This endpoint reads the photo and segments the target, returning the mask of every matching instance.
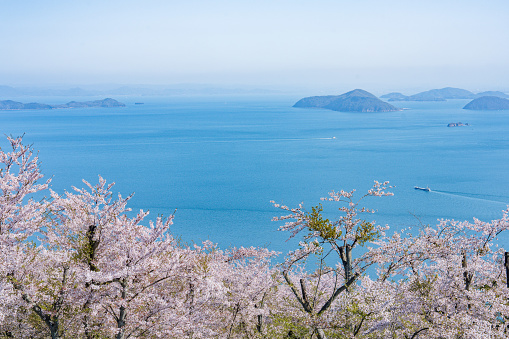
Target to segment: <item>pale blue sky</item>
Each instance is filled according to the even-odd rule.
[[[186,83],[241,84],[261,86],[303,86],[317,89],[362,87],[383,90],[457,86],[473,90],[492,89],[509,89],[509,0],[430,0],[424,1],[402,0],[310,1],[288,0],[185,1],[157,0],[131,1],[126,0],[50,1],[0,0],[0,84],[14,85],[27,84],[89,84],[93,83],[160,84]]]

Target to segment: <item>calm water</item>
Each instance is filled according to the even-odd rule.
[[[74,185],[82,187],[81,178],[96,184],[98,174],[117,183],[115,189],[125,195],[136,192],[130,206],[134,209],[150,209],[152,217],[177,211],[173,231],[187,241],[210,239],[222,247],[247,245],[264,246],[285,252],[295,244],[285,242],[288,235],[277,231],[278,224],[270,219],[280,213],[268,201],[273,200],[292,206],[302,201],[309,207],[315,204],[332,189],[357,189],[359,193],[367,191],[374,180],[388,180],[396,186],[394,197],[367,199],[364,204],[378,209],[378,213],[368,217],[394,228],[432,224],[439,218],[492,220],[500,217],[509,200],[509,111],[485,112],[461,110],[468,100],[422,103],[404,102],[399,105],[410,109],[391,113],[343,113],[324,110],[298,109],[290,107],[299,97],[220,97],[151,98],[118,97],[128,105],[123,108],[67,109],[44,111],[0,111],[1,133],[16,135],[25,134],[24,140],[39,150],[43,173],[53,177],[52,188],[60,193]],[[29,98],[33,101],[55,104],[91,98]],[[448,122],[470,123],[469,127],[446,128]],[[430,193],[413,190],[414,185],[428,186],[434,190]],[[334,217],[334,209],[329,209],[330,216]],[[17,98],[27,103],[27,98]]]

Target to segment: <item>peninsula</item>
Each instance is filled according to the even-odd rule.
[[[474,110],[509,110],[509,100],[500,97],[494,96],[484,96],[473,100],[463,107],[463,109]]]
[[[339,95],[319,96],[307,97],[302,99],[295,103],[293,107],[304,108],[320,108],[344,112],[383,112],[400,111],[401,109],[396,107],[381,100],[372,94],[361,89],[355,89],[355,90]]]
[[[101,107],[125,107],[125,104],[122,103],[110,98],[105,98],[107,99],[100,100],[81,102],[72,101],[65,104],[59,105],[52,105],[37,103],[24,103],[8,100],[0,101],[0,110],[21,110],[23,109],[28,110],[49,109],[72,108],[78,108]]]

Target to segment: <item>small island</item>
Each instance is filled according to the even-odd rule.
[[[8,100],[0,101],[0,110],[29,110],[50,109],[73,108],[108,107],[125,107],[126,105],[116,100],[109,98],[105,98],[107,99],[100,100],[81,102],[72,101],[65,104],[59,105],[52,105],[37,103],[24,103]]]
[[[509,110],[509,100],[495,96],[484,96],[473,100],[463,107],[463,109],[472,110]]]
[[[469,126],[469,124],[467,123],[458,122],[456,123],[450,123],[446,126],[449,127],[456,127]]]
[[[344,112],[385,112],[400,111],[401,109],[396,107],[381,100],[372,94],[361,89],[355,89],[355,90],[339,95],[319,96],[307,97],[298,101],[293,107],[304,108],[320,108]]]

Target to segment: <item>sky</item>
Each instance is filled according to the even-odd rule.
[[[180,0],[147,0],[139,1],[121,0],[48,0],[44,1],[0,0],[0,85],[110,84],[161,84],[196,83],[222,85],[233,84],[275,88],[312,88],[325,91],[334,89],[358,87],[379,91],[428,89],[448,86],[461,87],[471,90],[509,90],[509,0],[385,0],[307,0]]]

